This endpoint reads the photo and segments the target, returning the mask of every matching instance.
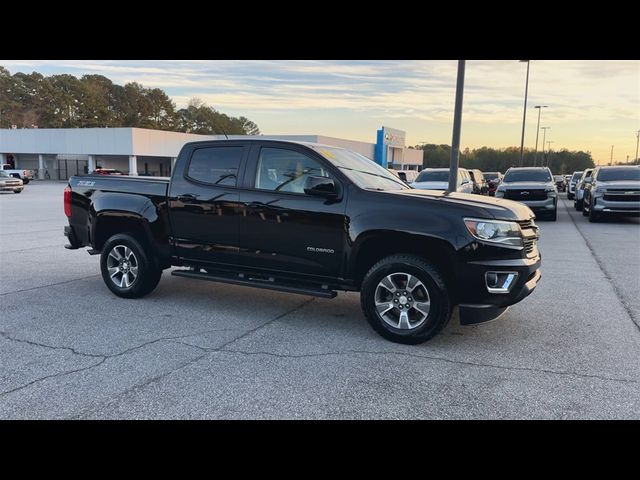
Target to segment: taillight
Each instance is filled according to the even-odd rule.
[[[64,212],[67,217],[71,217],[71,196],[72,192],[70,187],[71,186],[67,185],[64,190]]]
[[[28,174],[27,170],[24,170],[23,173],[24,176],[26,177]]]

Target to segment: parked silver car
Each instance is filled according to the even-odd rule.
[[[604,166],[595,168],[592,177],[592,183],[585,185],[583,201],[583,215],[588,216],[590,222],[595,222],[605,215],[640,215],[640,166]]]
[[[582,175],[583,171],[574,171],[570,178],[568,182],[567,191],[567,196],[568,200],[570,200],[574,199],[576,186]]]
[[[12,176],[7,172],[3,170],[0,170],[0,191],[12,191],[15,193],[21,193],[24,188],[23,182],[20,178],[16,178]]]
[[[503,198],[520,202],[525,204],[539,216],[544,216],[553,221],[557,220],[557,189],[551,172],[548,167],[512,167],[507,170],[502,181],[495,194],[496,198]]]
[[[586,169],[582,174],[580,178],[576,184],[575,190],[574,203],[574,207],[577,211],[581,211],[583,207],[583,200],[584,190],[586,185],[591,183],[592,179],[592,173],[594,169]]]

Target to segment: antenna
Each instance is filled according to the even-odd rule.
[[[228,141],[228,137],[225,131],[220,127],[220,129],[225,136]]]

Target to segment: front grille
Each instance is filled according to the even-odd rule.
[[[524,220],[520,221],[517,222],[522,230],[528,229],[532,228],[537,229],[537,227],[534,222],[532,218],[528,220]]]
[[[613,201],[621,201],[640,202],[640,190],[632,189],[627,190],[623,189],[608,189],[604,195],[604,200]],[[626,193],[628,192],[634,192],[632,193]]]
[[[538,227],[535,223],[533,219],[517,221],[523,234],[523,244],[525,253],[527,257],[533,256],[537,240],[539,236],[538,231]]]
[[[523,239],[524,247],[524,249],[528,257],[531,253],[533,253],[536,241],[537,240],[533,237],[531,238]]]
[[[505,193],[504,198],[512,200],[520,201],[535,200],[535,201],[547,199],[547,192],[543,189],[514,189],[512,190],[506,190]]]

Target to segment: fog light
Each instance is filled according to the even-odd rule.
[[[485,278],[487,289],[490,293],[499,294],[509,293],[518,276],[518,272],[486,272]]]

